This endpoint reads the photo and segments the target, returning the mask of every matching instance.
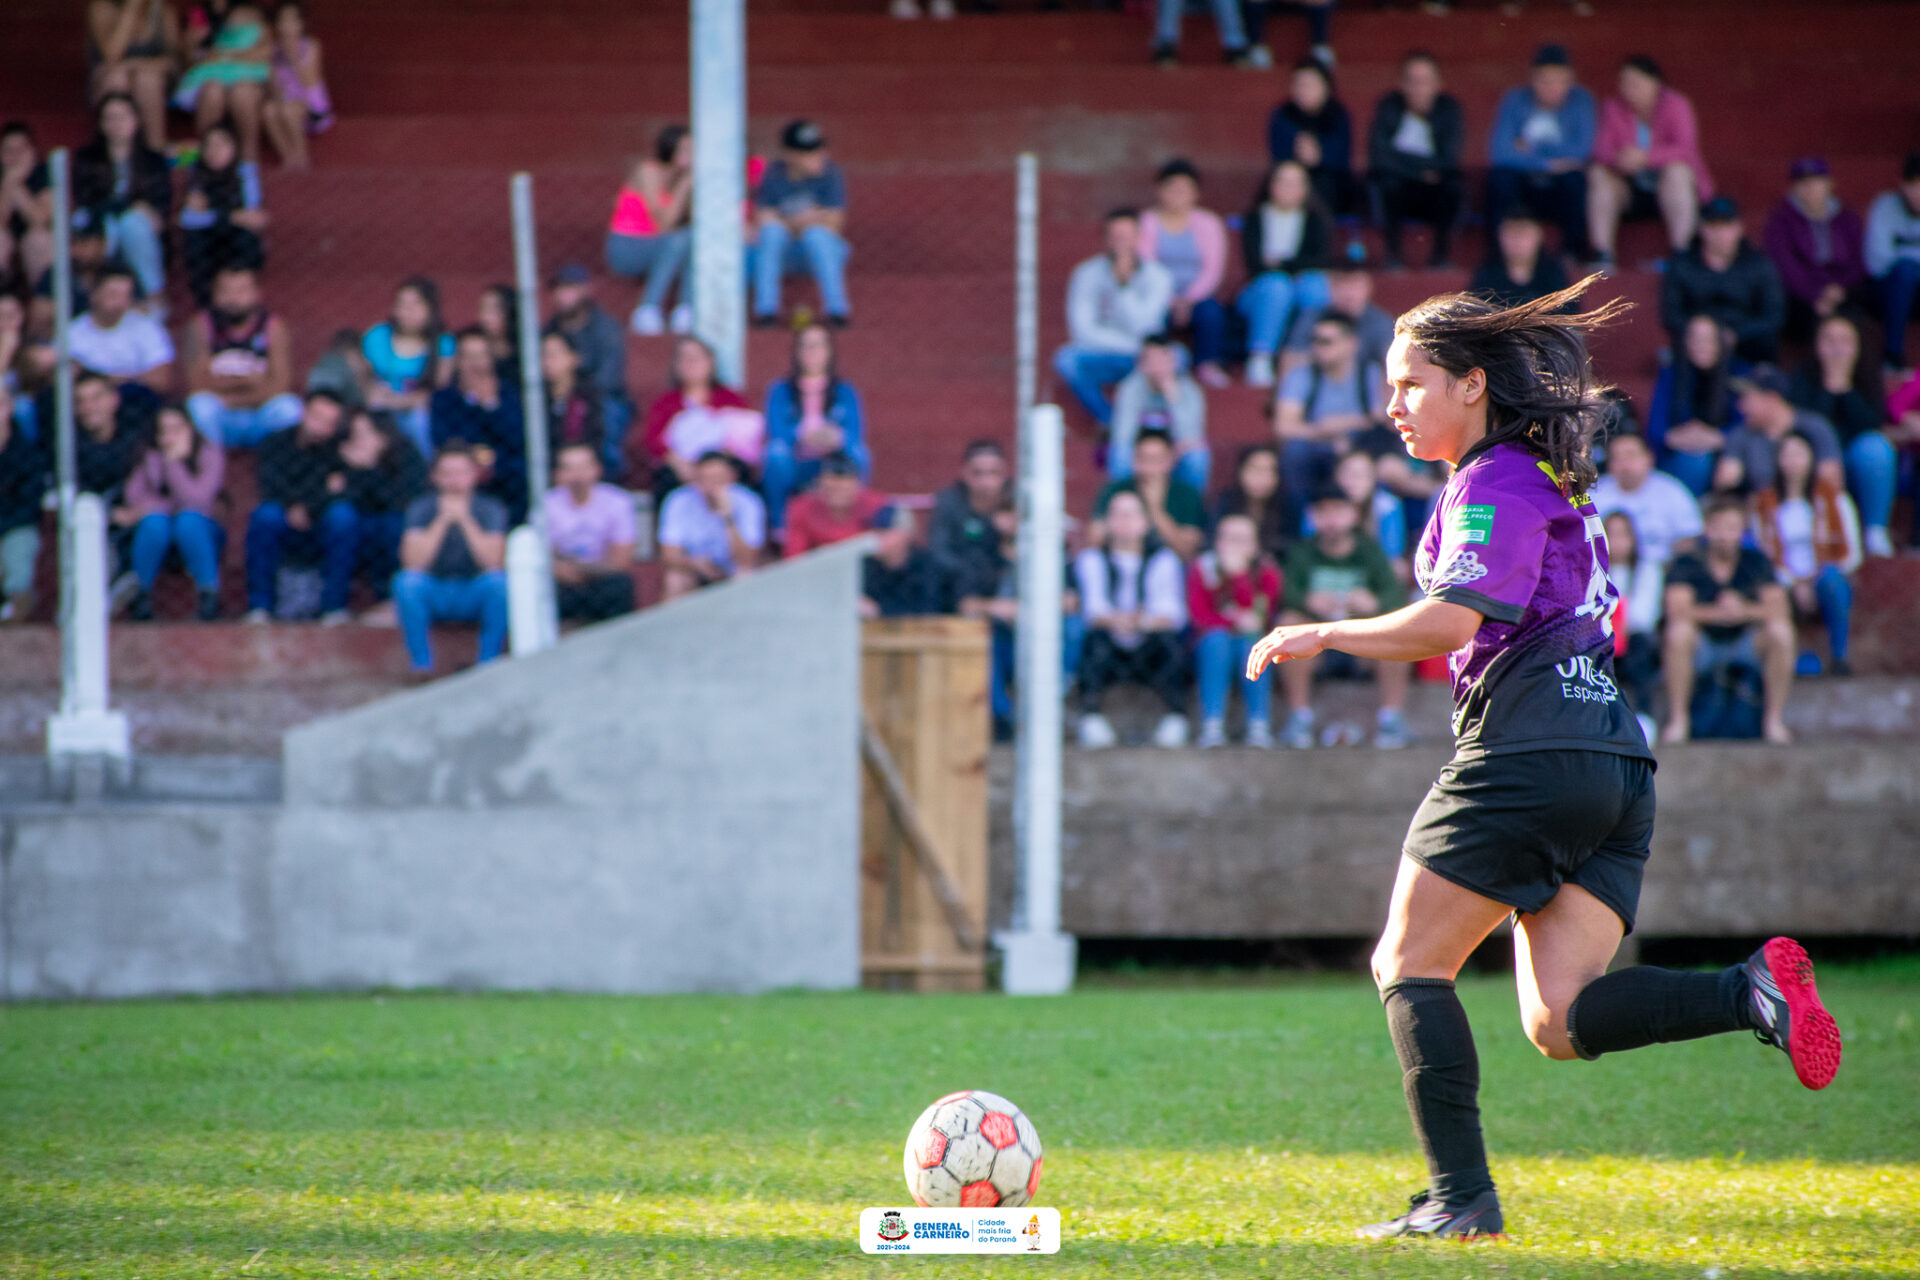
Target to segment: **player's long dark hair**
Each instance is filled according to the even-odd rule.
[[[1568,288],[1517,306],[1503,307],[1465,292],[1435,297],[1401,316],[1394,329],[1456,379],[1479,367],[1486,375],[1489,401],[1487,443],[1513,442],[1527,445],[1550,463],[1568,495],[1584,493],[1598,477],[1590,446],[1605,417],[1607,387],[1593,375],[1585,334],[1620,317],[1632,304],[1616,299],[1585,313],[1570,309],[1599,276],[1589,276]]]

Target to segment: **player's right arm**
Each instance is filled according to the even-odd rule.
[[[1381,617],[1279,627],[1261,639],[1250,652],[1246,672],[1248,680],[1258,679],[1266,667],[1286,661],[1311,658],[1330,648],[1359,657],[1398,662],[1413,662],[1454,652],[1467,644],[1482,625],[1485,616],[1470,607],[1428,597]]]

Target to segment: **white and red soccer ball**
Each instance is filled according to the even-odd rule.
[[[1021,1207],[1031,1202],[1041,1178],[1042,1147],[1033,1124],[1017,1106],[997,1094],[976,1090],[950,1093],[930,1105],[912,1127],[904,1147],[903,1166],[907,1187],[915,1203],[922,1207]]]

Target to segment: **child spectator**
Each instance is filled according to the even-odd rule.
[[[1252,66],[1240,0],[1210,0],[1218,29],[1224,61],[1229,65],[1243,68]],[[1151,56],[1153,64],[1164,69],[1178,67],[1181,27],[1186,5],[1185,0],[1156,0],[1154,41]]]
[[[1717,196],[1702,207],[1697,243],[1670,258],[1662,280],[1661,319],[1672,339],[1680,341],[1685,324],[1694,316],[1706,314],[1733,333],[1737,358],[1747,361],[1772,360],[1785,316],[1784,290],[1777,270],[1765,254],[1746,241],[1739,208],[1729,196]]]
[[[675,340],[670,371],[670,388],[653,401],[638,431],[630,435],[627,442],[627,464],[630,488],[652,487],[661,497],[672,487],[689,481],[699,453],[675,455],[670,439],[674,426],[690,415],[705,419],[697,432],[689,425],[682,425],[679,437],[724,435],[724,412],[749,409],[741,393],[717,381],[717,364],[711,348],[691,334]]]
[[[1105,390],[1131,372],[1145,337],[1164,328],[1173,293],[1172,278],[1167,269],[1141,255],[1140,215],[1133,209],[1116,209],[1107,215],[1104,225],[1106,252],[1078,263],[1071,276],[1067,294],[1068,343],[1055,352],[1054,369],[1082,406],[1103,427],[1111,425],[1112,409]]]
[[[1849,316],[1841,312],[1821,320],[1815,332],[1814,357],[1795,374],[1788,393],[1793,404],[1828,421],[1835,429],[1844,447],[1849,489],[1858,505],[1866,554],[1883,558],[1895,554],[1888,529],[1899,482],[1899,455],[1886,430],[1885,398],[1876,373],[1864,359],[1860,331]]]
[[[53,264],[53,247],[48,173],[29,124],[16,120],[0,125],[0,285],[12,276],[17,254],[20,281],[30,285],[38,282]]]
[[[129,612],[134,621],[151,621],[154,615],[151,592],[169,551],[176,548],[197,590],[197,616],[204,622],[219,617],[219,559],[225,538],[213,509],[224,480],[224,454],[220,444],[199,432],[183,408],[167,405],[158,412],[156,441],[147,448],[125,487],[123,502],[111,514],[114,524],[132,528],[132,563],[140,587]]]
[[[0,621],[23,623],[31,617],[35,604],[33,592],[34,573],[40,546],[42,503],[47,487],[49,466],[47,450],[22,429],[14,413],[14,394],[0,381]]]
[[[88,6],[87,56],[91,69],[91,94],[96,104],[109,95],[122,95],[135,104],[144,126],[143,135],[147,146],[163,152],[167,144],[165,124],[168,84],[181,41],[178,19],[169,0],[91,0]]]
[[[1202,720],[1196,746],[1210,748],[1226,745],[1225,718],[1229,692],[1246,666],[1249,653],[1276,618],[1282,589],[1278,567],[1260,550],[1256,525],[1245,515],[1230,515],[1221,520],[1215,531],[1215,546],[1188,567],[1186,580],[1187,606],[1197,638],[1195,654]],[[1273,745],[1270,711],[1271,682],[1264,672],[1260,679],[1241,685],[1247,718],[1245,738],[1247,746],[1265,749]]]
[[[1724,444],[1724,434],[1738,419],[1738,398],[1731,381],[1745,372],[1745,366],[1734,361],[1732,338],[1712,316],[1701,314],[1688,319],[1682,330],[1677,357],[1660,368],[1648,413],[1648,437],[1661,467],[1699,497],[1711,489],[1715,462]]]
[[[825,458],[843,453],[856,463],[861,478],[869,476],[871,465],[865,441],[861,400],[855,388],[838,375],[833,334],[827,326],[815,322],[798,329],[793,338],[789,373],[769,388],[765,403],[766,439],[763,489],[774,530],[784,530],[789,495],[812,484],[820,475]]]
[[[1651,716],[1652,694],[1658,675],[1665,566],[1642,553],[1632,517],[1624,510],[1615,510],[1603,517],[1608,555],[1608,577],[1620,600],[1613,619],[1615,638],[1615,676],[1626,699],[1641,724],[1643,735],[1650,743],[1657,737],[1657,727]]]
[[[1844,486],[1845,476],[1842,450],[1833,426],[1824,419],[1795,407],[1787,398],[1792,385],[1785,375],[1771,365],[1761,365],[1733,384],[1738,395],[1742,424],[1726,433],[1721,457],[1715,468],[1714,489],[1725,492],[1749,492],[1775,484],[1778,446],[1790,432],[1799,432],[1814,442],[1819,473],[1836,484]]]
[[[1114,497],[1126,492],[1141,499],[1154,540],[1184,561],[1197,555],[1204,543],[1205,507],[1201,492],[1174,473],[1176,447],[1167,432],[1152,428],[1140,431],[1134,439],[1131,472],[1125,477],[1111,480],[1097,495],[1093,511],[1094,523],[1087,532],[1090,542],[1102,541],[1101,524]]]
[[[1625,59],[1618,77],[1618,91],[1602,108],[1588,184],[1588,221],[1596,263],[1605,269],[1613,264],[1617,228],[1622,221],[1658,215],[1664,219],[1672,251],[1677,254],[1693,241],[1701,203],[1713,196],[1712,183],[1700,151],[1694,110],[1688,98],[1667,86],[1657,61],[1644,54]]]
[[[912,512],[902,506],[885,511],[876,527],[877,547],[863,562],[860,616],[865,619],[941,615],[955,612],[950,583],[932,556],[914,543],[915,521]]]
[[[484,333],[502,380],[516,383],[521,382],[518,291],[512,284],[498,283],[488,286],[483,290],[476,306],[474,325]]]
[[[1304,510],[1308,495],[1327,479],[1336,456],[1345,452],[1359,434],[1385,418],[1384,374],[1381,368],[1361,361],[1357,326],[1343,315],[1330,312],[1322,314],[1313,327],[1309,365],[1290,371],[1281,384],[1274,414],[1284,485],[1294,510]]]
[[[1271,169],[1258,199],[1241,221],[1242,244],[1247,280],[1235,304],[1247,326],[1248,355],[1245,372],[1248,386],[1271,387],[1276,379],[1275,356],[1296,317],[1326,306],[1331,300],[1330,282],[1324,270],[1333,259],[1334,222],[1327,208],[1313,195],[1307,168],[1291,158],[1278,161]]]
[[[140,117],[131,97],[110,92],[96,106],[96,137],[73,155],[73,217],[75,228],[97,228],[104,234],[107,253],[124,261],[131,269],[148,299],[160,298],[165,289],[163,234],[172,210],[172,183],[167,158],[142,139]]]
[[[664,567],[664,597],[671,599],[754,570],[766,544],[767,523],[764,505],[756,494],[741,483],[738,463],[718,450],[703,454],[694,462],[690,481],[668,494],[661,508],[659,539]]]
[[[1533,58],[1528,84],[1508,89],[1500,101],[1489,142],[1491,163],[1486,194],[1487,213],[1493,217],[1522,206],[1560,231],[1560,253],[1579,260],[1589,256],[1587,164],[1593,156],[1597,115],[1592,93],[1578,83],[1566,49],[1561,44],[1542,45]]]
[[[604,422],[600,397],[588,393],[581,380],[579,355],[567,335],[556,331],[543,335],[540,344],[540,358],[546,402],[546,418],[551,456],[557,458],[561,449],[578,444],[586,445],[602,458],[603,467],[618,456],[610,445]]]
[[[857,461],[842,452],[823,459],[816,487],[796,497],[790,505],[784,552],[791,557],[819,547],[856,537],[869,530],[891,526],[894,507],[888,498],[865,487]]]
[[[1426,222],[1435,229],[1430,268],[1447,267],[1452,236],[1462,208],[1464,184],[1462,161],[1465,116],[1457,99],[1443,91],[1440,65],[1433,54],[1417,50],[1402,57],[1398,86],[1379,99],[1368,137],[1368,175],[1375,219],[1382,228],[1389,268],[1402,265],[1403,224],[1409,219]]]
[[[338,625],[351,620],[347,607],[361,529],[358,514],[334,479],[339,470],[339,438],[347,414],[344,405],[328,392],[308,393],[300,422],[264,438],[256,456],[256,477],[261,500],[249,519],[246,537],[247,623],[266,624],[274,617],[281,564],[290,552],[308,561],[319,559],[323,566],[320,612],[323,625]]]
[[[1537,216],[1523,204],[1509,208],[1498,220],[1495,236],[1486,258],[1472,278],[1467,291],[1481,295],[1505,308],[1530,302],[1567,288],[1570,282],[1558,256],[1545,253],[1543,228]]]
[[[1862,300],[1867,275],[1863,256],[1864,227],[1858,215],[1842,207],[1834,192],[1830,169],[1822,157],[1802,157],[1790,166],[1788,195],[1772,210],[1762,236],[1763,247],[1782,277],[1787,299],[1786,334],[1800,341],[1810,336],[1816,322]]]
[[[1309,56],[1295,63],[1289,75],[1289,96],[1272,110],[1268,124],[1268,146],[1270,162],[1295,159],[1307,168],[1315,195],[1334,214],[1345,213],[1351,205],[1352,169],[1352,127],[1348,111],[1335,95],[1332,73],[1327,65]]]
[[[509,527],[524,522],[529,503],[524,409],[518,388],[507,385],[500,378],[484,333],[471,327],[457,335],[451,382],[435,391],[430,401],[431,439],[435,454],[450,440],[461,440],[482,472],[477,491],[502,504],[508,514]]]
[[[212,125],[232,116],[242,162],[252,166],[259,161],[259,139],[274,49],[263,12],[247,0],[210,0],[205,10],[195,10],[189,15],[186,66],[174,93],[173,106],[194,116],[195,132],[203,135]]]
[[[591,272],[581,263],[567,263],[557,270],[550,279],[549,298],[551,313],[544,332],[560,332],[569,338],[581,360],[580,376],[599,397],[607,433],[614,439],[624,439],[634,413],[626,382],[625,336],[619,324],[594,300],[594,282]]]
[[[1903,370],[1909,367],[1905,357],[1906,329],[1920,295],[1920,151],[1908,155],[1903,163],[1899,188],[1878,194],[1869,210],[1863,253],[1866,268],[1877,285],[1884,327],[1884,367]]]
[[[183,232],[183,255],[189,286],[197,305],[208,306],[212,279],[220,270],[230,267],[260,268],[264,263],[264,248],[261,235],[270,218],[262,206],[261,185],[256,167],[238,165],[236,142],[229,126],[216,122],[202,134],[198,158],[188,171],[178,222]]]
[[[1155,745],[1171,749],[1187,744],[1185,656],[1178,637],[1187,620],[1180,558],[1154,538],[1147,508],[1136,493],[1114,494],[1105,514],[1103,535],[1097,545],[1084,548],[1074,560],[1074,575],[1087,632],[1079,669],[1079,744],[1086,749],[1103,749],[1117,744],[1117,734],[1101,710],[1103,695],[1114,683],[1129,682],[1147,686],[1160,696],[1166,708],[1152,738]]]
[[[1221,364],[1225,354],[1227,317],[1225,309],[1214,296],[1222,282],[1226,260],[1226,226],[1217,214],[1200,206],[1201,189],[1199,172],[1188,160],[1174,159],[1161,166],[1156,179],[1156,204],[1141,216],[1141,254],[1169,271],[1173,293],[1168,313],[1167,329],[1188,334],[1199,380],[1213,387],[1229,385]]]
[[[390,412],[423,454],[432,454],[430,406],[433,394],[449,380],[455,343],[444,324],[437,284],[421,275],[405,279],[396,290],[389,319],[365,331],[362,349],[374,379],[365,402],[371,408]]]
[[[1360,529],[1362,512],[1342,490],[1329,484],[1315,490],[1308,512],[1315,533],[1293,544],[1285,563],[1281,623],[1287,625],[1377,616],[1405,605],[1406,592],[1382,548]],[[1290,748],[1305,749],[1315,745],[1315,716],[1312,706],[1312,686],[1317,666],[1331,674],[1357,671],[1356,663],[1325,654],[1315,661],[1283,663],[1279,674],[1290,713],[1282,738]],[[1384,662],[1373,663],[1380,696],[1374,743],[1380,749],[1401,749],[1412,741],[1403,712],[1412,669],[1408,663]],[[1330,726],[1328,745],[1337,740],[1338,726]]]
[[[388,600],[404,531],[406,510],[426,489],[427,464],[418,450],[384,412],[355,408],[350,410],[347,432],[338,449],[339,483],[329,482],[329,491],[337,494],[353,509],[358,525],[353,576],[368,586],[378,600]]]
[[[609,273],[626,279],[645,280],[642,296],[630,318],[629,327],[636,336],[655,336],[668,330],[666,307],[687,260],[691,245],[692,136],[683,124],[665,126],[655,138],[653,154],[636,161],[616,198],[604,252]],[[686,333],[692,328],[692,310],[683,300],[671,313],[673,332]]]
[[[1216,495],[1213,508],[1214,530],[1229,516],[1245,516],[1255,525],[1260,553],[1280,563],[1300,522],[1298,516],[1288,508],[1281,488],[1278,450],[1273,444],[1261,443],[1242,447],[1238,457],[1233,481]]]
[[[307,137],[325,132],[335,121],[334,111],[324,75],[321,43],[307,32],[304,6],[297,0],[281,0],[273,16],[272,76],[269,99],[264,108],[263,119],[269,138],[287,169],[307,169],[310,157]]]
[[[1661,740],[1681,744],[1692,737],[1693,696],[1697,677],[1704,674],[1715,686],[1727,682],[1727,670],[1737,667],[1762,673],[1763,693],[1762,734],[1768,741],[1783,744],[1792,740],[1783,718],[1795,670],[1795,636],[1788,597],[1766,556],[1742,544],[1748,527],[1746,506],[1738,497],[1722,494],[1707,502],[1701,549],[1678,557],[1668,570],[1665,603],[1666,629],[1663,664],[1670,712]]]
[[[850,322],[850,308],[843,279],[850,250],[844,237],[847,199],[844,175],[828,154],[825,134],[811,120],[795,119],[781,133],[781,154],[765,170],[754,199],[757,212],[757,237],[752,251],[753,323],[765,327],[778,322],[783,276],[805,269],[814,277],[827,323],[839,327]]]
[[[1689,548],[1702,531],[1700,509],[1693,493],[1674,476],[1655,470],[1652,447],[1644,438],[1630,433],[1613,436],[1607,442],[1606,472],[1590,490],[1590,499],[1601,516],[1624,511],[1633,521],[1635,549],[1644,563],[1664,569],[1679,551]]]
[[[990,440],[975,440],[964,448],[960,476],[935,496],[928,540],[929,550],[951,581],[965,613],[967,600],[990,601],[996,598],[1010,562],[1004,554],[999,520],[1009,503],[1008,465],[1002,445]]]
[[[562,445],[556,453],[555,484],[544,497],[547,536],[553,552],[559,615],[563,618],[597,622],[630,613],[635,609],[635,587],[630,571],[638,534],[632,496],[618,487],[600,482],[603,474],[598,451],[582,441]]]
[[[108,376],[118,383],[139,383],[151,393],[164,396],[172,389],[175,349],[165,327],[151,315],[134,307],[134,277],[127,268],[112,264],[102,271],[90,293],[87,312],[72,323],[68,333],[71,358],[80,366]]]
[[[343,328],[336,331],[310,370],[304,392],[327,391],[347,407],[358,408],[366,404],[372,395],[373,369],[364,352],[364,335],[357,329]]]
[[[302,414],[301,400],[291,392],[292,340],[285,323],[265,307],[254,269],[232,265],[214,275],[209,308],[190,322],[184,336],[189,396],[185,407],[202,434],[226,447],[252,447],[267,435],[296,423]]]
[[[1182,371],[1170,337],[1155,334],[1144,341],[1136,367],[1116,388],[1114,419],[1108,447],[1108,472],[1115,479],[1125,479],[1132,475],[1134,443],[1141,430],[1163,430],[1172,440],[1178,458],[1174,473],[1196,491],[1205,492],[1211,460],[1206,438],[1206,397],[1197,382]]]
[[[1756,491],[1753,497],[1753,529],[1761,550],[1769,557],[1798,617],[1819,617],[1828,632],[1832,674],[1847,675],[1852,595],[1851,576],[1863,560],[1858,513],[1845,491],[1829,478],[1816,476],[1814,445],[1805,435],[1790,432],[1779,444],[1774,486]],[[1819,674],[1818,655],[1804,651],[1798,659],[1798,674]]]
[[[483,471],[480,463],[460,440],[444,443],[431,469],[432,491],[409,506],[400,553],[401,568],[393,583],[393,601],[414,672],[430,674],[433,664],[429,627],[436,621],[478,622],[478,663],[490,662],[504,650],[508,623],[507,585],[504,571],[507,513],[501,504],[476,490]]]
[[[1372,301],[1372,274],[1359,262],[1335,262],[1326,273],[1328,299],[1324,306],[1298,310],[1290,328],[1280,367],[1281,378],[1310,363],[1311,339],[1319,320],[1330,313],[1344,316],[1355,325],[1360,341],[1360,358],[1363,364],[1384,366],[1387,353],[1393,341],[1394,317]]]

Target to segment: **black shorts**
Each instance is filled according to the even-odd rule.
[[[1545,750],[1449,762],[1416,812],[1403,848],[1403,855],[1451,882],[1529,915],[1544,910],[1564,882],[1579,885],[1613,910],[1631,933],[1654,823],[1653,765],[1649,760],[1593,750]]]

